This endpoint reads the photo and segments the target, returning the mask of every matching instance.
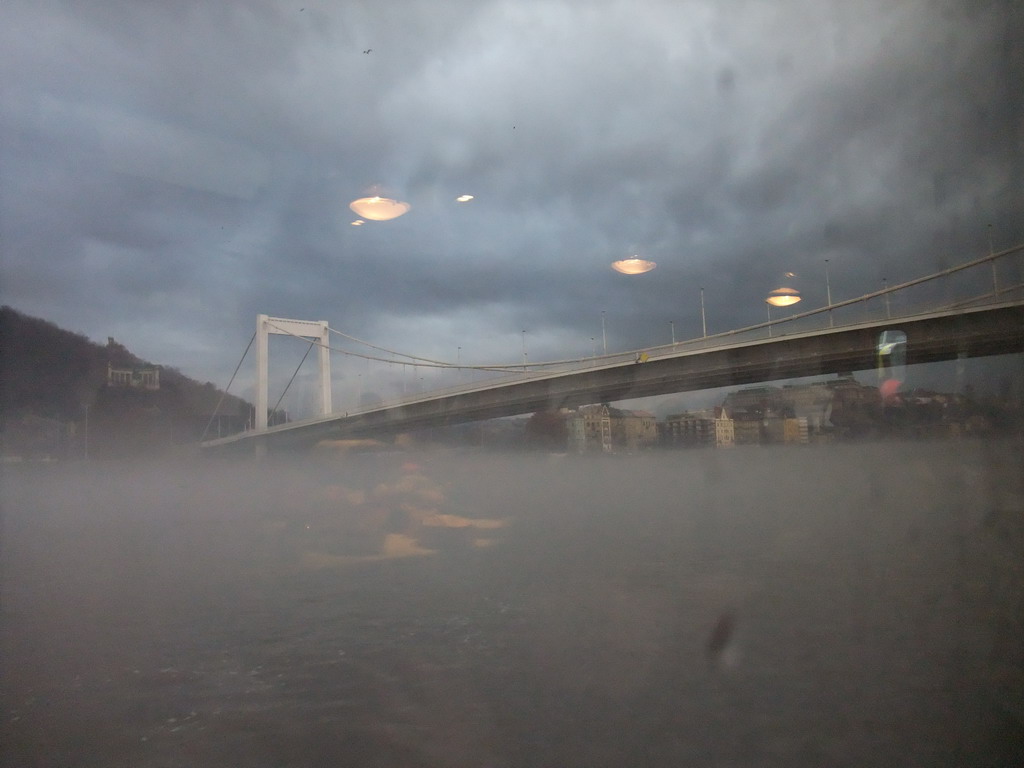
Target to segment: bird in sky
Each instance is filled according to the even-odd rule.
[[[372,50],[372,48],[369,48],[362,51],[365,54],[370,54]]]

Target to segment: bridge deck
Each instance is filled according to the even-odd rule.
[[[263,445],[283,448],[310,445],[324,439],[376,437],[424,428],[531,413],[541,410],[809,376],[874,369],[878,334],[885,329],[899,329],[907,334],[907,365],[961,358],[1024,352],[1024,302],[1016,301],[989,306],[945,311],[745,341],[734,341],[696,349],[679,345],[646,350],[651,357],[644,363],[633,362],[632,353],[619,361],[559,372],[525,373],[516,380],[482,384],[386,404],[359,412],[328,416],[281,425],[262,432],[247,432],[201,444],[207,451]]]

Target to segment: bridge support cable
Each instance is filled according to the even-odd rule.
[[[363,344],[391,355],[393,357],[382,357],[365,354],[315,341],[313,343],[324,349],[348,356],[391,365],[406,365],[414,367],[490,371],[502,372],[521,369],[523,363],[513,364],[497,364],[473,365],[445,362],[417,356],[378,346],[357,339],[334,329],[328,328],[329,332],[337,334],[352,341]],[[563,364],[567,362],[584,362],[584,358],[564,361],[552,361],[540,363],[530,363],[528,367],[533,368]],[[276,332],[301,338],[306,337],[277,328]],[[408,362],[394,359],[396,357],[408,358]]]
[[[449,363],[400,352],[373,344],[332,328],[328,328],[328,331],[348,340],[375,350],[396,356],[431,364],[431,367],[458,367]],[[348,353],[349,354],[362,357],[363,356],[353,352]],[[376,358],[366,357],[369,359],[380,360],[380,358]]]
[[[224,389],[210,418],[206,425],[200,438],[200,443],[204,440],[211,424],[212,424],[238,372],[256,337],[256,332],[254,332],[248,343],[246,348],[235,369],[225,389]]]
[[[418,362],[407,362],[367,355],[347,350],[333,349],[344,354],[364,359],[392,364],[410,365],[416,367],[440,368],[502,372],[515,371],[525,368],[533,369],[582,363],[592,361],[593,357],[579,358],[572,358],[540,362],[507,364],[496,363],[494,364],[470,365],[459,362],[453,363],[422,357],[375,345],[329,327],[329,331],[348,340],[391,355]],[[608,355],[604,357],[615,357],[615,355]]]
[[[505,372],[524,368],[523,363],[511,364],[499,364],[469,365],[458,362],[454,363],[418,356],[379,346],[357,338],[329,327],[329,331],[348,340],[397,357],[407,358],[411,362],[398,361],[391,359],[372,356],[346,350],[333,349],[344,354],[364,359],[392,364],[400,364],[418,367]],[[574,358],[574,359],[529,363],[526,367],[532,369],[575,363],[581,363],[590,358]]]
[[[294,381],[298,373],[316,342],[315,341],[311,341],[299,364],[296,368],[271,412],[272,413],[276,413],[287,392]]]

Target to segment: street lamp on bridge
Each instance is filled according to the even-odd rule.
[[[833,327],[834,325],[831,307],[832,305],[832,300],[830,287],[829,264],[829,259],[824,259],[826,284],[828,313],[829,317],[829,326]]]

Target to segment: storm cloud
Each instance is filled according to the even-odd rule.
[[[700,2],[372,2],[62,3],[13,0],[0,9],[2,302],[97,339],[113,336],[141,356],[224,385],[261,314],[329,321],[332,327],[390,349],[471,363],[516,362],[525,332],[531,361],[591,354],[603,317],[610,351],[668,342],[670,320],[680,338],[700,334],[699,288],[705,288],[709,332],[762,321],[764,293],[786,269],[800,273],[809,307],[824,304],[823,259],[830,259],[833,298],[848,298],[970,258],[1024,241],[1021,152],[1022,13],[1015,2]],[[413,207],[399,220],[354,227],[347,203],[377,183]],[[610,262],[635,252],[659,262],[657,271],[631,279],[611,271]],[[335,374],[344,379],[358,363],[345,360]]]

